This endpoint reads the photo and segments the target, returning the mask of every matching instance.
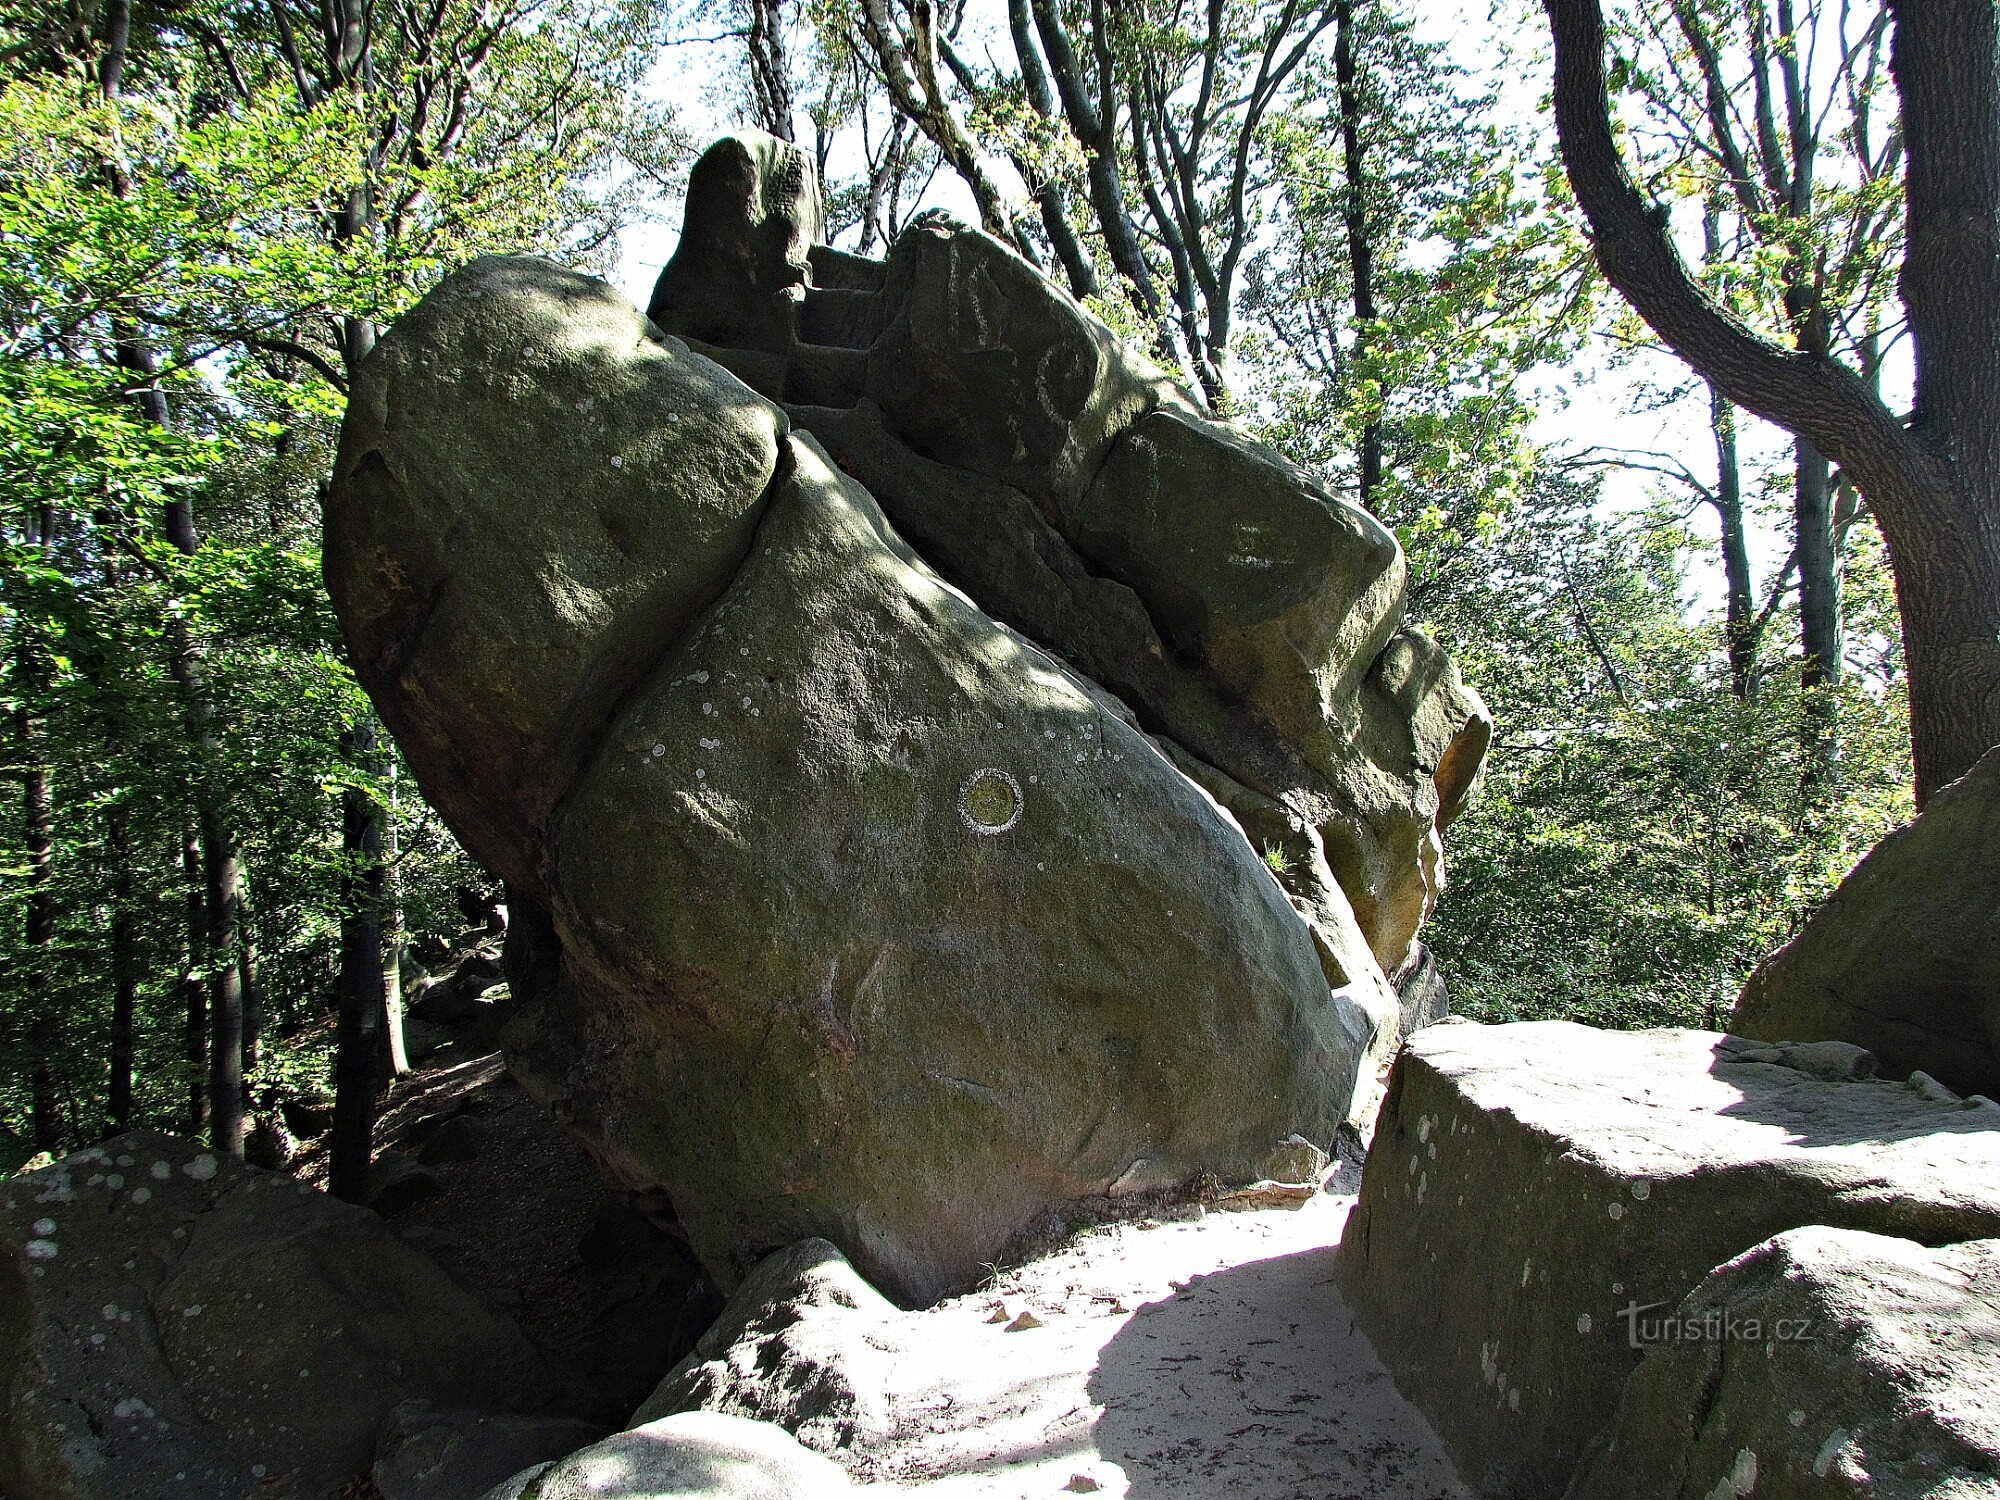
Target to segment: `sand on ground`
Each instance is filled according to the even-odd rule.
[[[897,1352],[891,1384],[894,1434],[841,1457],[868,1492],[943,1500],[1013,1500],[1084,1493],[1144,1500],[1470,1500],[1425,1419],[1400,1396],[1333,1285],[1333,1253],[1355,1198],[1332,1190],[1295,1209],[1208,1213],[1198,1219],[1111,1227],[1090,1232],[1061,1253],[997,1277],[991,1286],[918,1314],[920,1337],[897,1328],[887,1341]]]

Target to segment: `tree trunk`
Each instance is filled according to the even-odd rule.
[[[1721,393],[1710,386],[1711,430],[1717,453],[1717,482],[1714,498],[1720,529],[1720,548],[1725,578],[1725,640],[1730,667],[1732,695],[1743,702],[1755,696],[1757,689],[1757,659],[1759,642],[1742,496],[1735,409]]]
[[[1744,326],[1694,282],[1669,237],[1667,215],[1640,193],[1625,170],[1611,128],[1604,70],[1604,25],[1599,0],[1544,0],[1556,46],[1555,110],[1565,163],[1605,274],[1676,353],[1736,403],[1792,432],[1838,463],[1868,499],[1887,543],[1902,613],[1918,806],[2000,741],[2000,17],[1992,0],[1892,0],[1891,65],[1900,96],[1906,152],[1906,252],[1900,279],[1916,356],[1916,403],[1908,427],[1844,364],[1775,345]]]
[[[199,1136],[206,1130],[209,1119],[207,1083],[208,1027],[206,980],[208,928],[199,839],[192,824],[184,830],[182,852],[187,959],[181,982],[185,1021],[183,1054],[188,1067],[189,1110],[188,1133]]]
[[[42,1150],[56,1150],[63,1137],[56,1071],[59,1036],[53,991],[55,914],[52,880],[53,824],[49,769],[39,760],[32,714],[25,705],[16,711],[16,730],[23,757],[23,838],[28,860],[27,896],[24,929],[27,952],[27,982],[32,1063],[31,1102],[33,1142]]]
[[[329,1153],[330,1187],[335,1196],[358,1203],[364,1195],[371,1154],[381,1026],[385,1008],[382,925],[385,877],[380,829],[372,797],[351,786],[342,793],[342,844],[343,848],[340,1001],[335,1064],[335,1114]],[[343,734],[342,748],[352,764],[367,765],[373,761],[373,727],[364,721]]]
[[[209,927],[211,1048],[210,1053],[211,1142],[216,1150],[240,1158],[243,1151],[244,1118],[243,1055],[243,1000],[239,964],[239,916],[242,892],[238,849],[220,813],[211,806],[202,813],[202,856]]]
[[[264,1024],[264,994],[259,976],[254,917],[245,881],[246,889],[239,907],[238,981],[242,999],[243,1020],[242,1033],[242,1065],[246,1079],[254,1075],[260,1059]]]
[[[371,800],[371,807],[381,832],[379,838],[385,850],[384,929],[382,943],[384,1006],[382,1024],[388,1072],[394,1077],[404,1077],[412,1070],[405,1039],[402,965],[406,944],[401,894],[402,886],[399,864],[400,849],[396,818],[398,810],[396,768],[392,760],[386,769],[390,788],[390,805],[386,810]]]
[[[111,1072],[107,1115],[110,1134],[121,1133],[132,1126],[135,1053],[135,1030],[139,966],[128,808],[119,801],[107,813],[107,840],[113,864],[110,934],[113,999],[110,1051]]]
[[[1348,251],[1355,328],[1352,360],[1355,371],[1364,372],[1371,353],[1373,325],[1377,317],[1374,283],[1374,251],[1368,212],[1365,151],[1361,133],[1363,111],[1359,88],[1352,0],[1340,0],[1335,9],[1335,62],[1346,184],[1343,215]],[[1371,402],[1371,413],[1364,422],[1358,444],[1357,484],[1360,507],[1376,514],[1383,471],[1382,425],[1378,402]]]
[[[1844,658],[1839,559],[1834,526],[1831,470],[1828,461],[1808,439],[1795,439],[1794,523],[1800,587],[1801,661],[1801,792],[1808,808],[1824,805],[1834,791],[1839,753],[1838,703],[1833,691],[1842,679]]]
[[[757,127],[787,142],[794,141],[793,104],[785,54],[783,33],[782,0],[751,0],[748,45],[754,109]]]

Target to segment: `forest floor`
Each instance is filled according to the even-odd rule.
[[[1091,1229],[1047,1257],[1001,1273],[980,1290],[896,1320],[882,1347],[895,1346],[892,1436],[838,1456],[870,1494],[940,1500],[1015,1500],[1080,1493],[1157,1500],[1469,1500],[1428,1425],[1398,1392],[1335,1289],[1333,1256],[1354,1203],[1359,1167],[1351,1164],[1301,1207],[1205,1213]],[[450,1119],[471,1121],[479,1143],[473,1159],[437,1164],[438,1191],[393,1214],[399,1231],[521,1319],[530,1336],[605,1392],[607,1422],[638,1403],[666,1359],[684,1350],[717,1306],[692,1266],[662,1244],[594,1245],[619,1225],[614,1205],[579,1147],[505,1076],[497,1053],[453,1044],[394,1087],[382,1117],[378,1144],[415,1153]],[[323,1173],[323,1153],[310,1148],[293,1168],[311,1180]]]

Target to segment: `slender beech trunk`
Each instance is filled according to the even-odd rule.
[[[401,895],[402,887],[399,865],[400,846],[397,829],[398,791],[395,763],[391,760],[387,766],[390,801],[385,817],[378,804],[374,808],[385,849],[385,898],[382,956],[384,995],[383,1033],[386,1040],[387,1066],[394,1077],[404,1077],[411,1071],[404,1030],[404,996],[402,982],[402,964],[406,943]]]
[[[185,922],[187,937],[187,963],[181,982],[185,1022],[183,1055],[187,1065],[189,1098],[188,1126],[191,1134],[201,1135],[209,1124],[208,1079],[208,1015],[206,977],[208,927],[198,834],[191,823],[184,831],[182,847]]]
[[[243,1127],[242,1070],[242,993],[237,951],[242,880],[239,848],[228,821],[214,763],[213,708],[197,671],[197,646],[184,618],[172,619],[168,632],[168,667],[180,695],[184,720],[196,752],[195,790],[202,913],[206,921],[192,975],[206,969],[208,988],[208,1109],[213,1145],[227,1154],[241,1156]],[[158,381],[161,363],[133,317],[114,315],[114,352],[118,365],[132,377],[133,400],[146,419],[162,429],[171,425],[171,415]],[[110,0],[106,8],[106,43],[98,74],[101,96],[112,105],[119,99],[130,37],[131,0]],[[163,504],[162,523],[168,542],[185,558],[200,548],[190,499],[177,494]],[[114,192],[123,197],[130,189],[115,158],[103,167]],[[189,1003],[190,1063],[198,1065],[196,1015]],[[199,1119],[201,1108],[198,1097],[191,1112]]]
[[[786,142],[794,141],[793,115],[794,111],[784,45],[783,0],[751,0],[749,29],[747,37],[756,125]]]
[[[135,1030],[139,968],[133,870],[128,807],[120,800],[107,811],[107,840],[112,861],[112,906],[110,931],[113,1001],[110,1052],[111,1070],[108,1107],[109,1132],[120,1133],[132,1126],[135,1053]]]
[[[245,1124],[243,1072],[243,997],[238,949],[240,930],[241,884],[240,853],[219,811],[205,807],[202,817],[202,855],[209,925],[211,1046],[210,1053],[211,1141],[216,1150],[241,1157]]]
[[[1364,373],[1372,351],[1372,333],[1377,314],[1374,285],[1374,250],[1369,219],[1365,148],[1362,136],[1363,107],[1360,95],[1352,0],[1340,0],[1335,9],[1335,61],[1346,189],[1344,196],[1343,219],[1348,248],[1354,324],[1353,365],[1357,374]],[[1383,430],[1379,412],[1371,412],[1360,432],[1357,459],[1358,503],[1372,514],[1377,510],[1383,471]]]
[[[265,1018],[263,989],[258,974],[258,960],[252,915],[246,902],[241,914],[242,928],[238,962],[239,983],[243,997],[243,1067],[246,1077],[253,1075],[259,1063]]]
[[[370,1162],[380,1029],[385,1007],[381,921],[385,883],[379,820],[367,792],[352,786],[342,793],[343,847],[340,1001],[335,1066],[335,1114],[329,1153],[330,1186],[334,1195],[353,1202],[363,1199]],[[364,721],[343,735],[342,750],[353,764],[369,764],[374,754],[373,727]]]
[[[1718,390],[1709,387],[1711,428],[1717,456],[1717,481],[1713,499],[1720,526],[1720,548],[1725,580],[1725,637],[1733,694],[1740,702],[1754,698],[1758,689],[1758,630],[1742,494],[1735,407]]]
[[[63,1135],[56,1072],[59,1033],[53,995],[55,911],[52,883],[53,820],[49,768],[39,760],[38,738],[30,711],[24,706],[16,711],[16,733],[24,757],[23,836],[28,862],[28,889],[25,917],[30,1016],[32,1134],[36,1146],[46,1151],[58,1148]]]

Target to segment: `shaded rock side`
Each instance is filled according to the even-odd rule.
[[[526,1416],[461,1409],[440,1411],[423,1402],[407,1402],[393,1410],[383,1426],[371,1475],[379,1500],[466,1500],[534,1466],[560,1459],[607,1436],[605,1427],[571,1418]]]
[[[725,138],[704,152],[690,173],[685,214],[700,232],[683,235],[660,278],[648,310],[649,318],[663,330],[720,345],[780,351],[795,342],[806,291],[809,249],[826,235],[817,177],[808,157],[791,143],[751,131]]]
[[[1534,1500],[1561,1493],[1586,1446],[1609,1419],[1640,1355],[1628,1342],[1624,1309],[1676,1305],[1715,1267],[1783,1230],[1820,1223],[1941,1245],[2000,1233],[2000,1108],[1943,1102],[1907,1084],[1843,1075],[1825,1049],[1793,1051],[1699,1031],[1606,1032],[1557,1022],[1427,1027],[1400,1054],[1337,1269],[1354,1311],[1405,1395],[1427,1414],[1468,1481],[1489,1496]]]
[[[1780,1500],[1969,1500],[2000,1495],[2000,1241],[1989,1239],[1933,1250],[1905,1239],[1809,1226],[1772,1238],[1718,1269],[1675,1308],[1656,1308],[1634,1322],[1647,1354],[1625,1387],[1615,1417],[1568,1491],[1568,1500],[1704,1500],[1755,1495]]]
[[[223,1500],[281,1492],[314,1498],[368,1470],[385,1413],[404,1400],[421,1399],[505,1411],[580,1410],[586,1398],[549,1369],[516,1328],[395,1237],[375,1214],[331,1199],[292,1179],[241,1166],[176,1137],[136,1131],[0,1185],[0,1490],[25,1500],[150,1500],[198,1494]]]
[[[835,1240],[891,1296],[924,1302],[971,1283],[1044,1213],[1074,1199],[1150,1190],[1208,1171],[1241,1182],[1290,1133],[1328,1142],[1349,1100],[1364,1036],[1331,997],[1303,924],[1232,820],[1129,724],[1114,700],[990,618],[929,571],[891,531],[871,499],[808,439],[795,439],[750,561],[613,723],[555,826],[555,914],[566,948],[557,999],[509,1028],[509,1057],[626,1181],[665,1183],[697,1252],[726,1285],[772,1246],[815,1234]]]
[[[614,705],[647,675],[661,650],[718,594],[748,551],[786,427],[784,416],[711,362],[691,357],[605,284],[531,257],[485,257],[449,278],[401,318],[356,375],[325,515],[324,573],[356,670],[430,798],[449,809],[454,830],[472,853],[511,882],[535,886],[539,832],[553,804],[574,778]]]
[[[1747,981],[1731,1018],[1732,1029],[1746,1036],[1787,1040],[1840,1039],[1874,1051],[1889,1072],[1926,1071],[1960,1092],[2000,1098],[2000,750],[1985,755],[1962,779],[1938,791],[1915,821],[1889,835],[1857,864],[1795,939],[1763,962]]]
[[[489,1490],[481,1500],[726,1500],[823,1500],[848,1493],[851,1487],[845,1473],[833,1462],[803,1447],[784,1430],[771,1424],[709,1412],[692,1412],[665,1418],[608,1438],[553,1463],[529,1469]]]

